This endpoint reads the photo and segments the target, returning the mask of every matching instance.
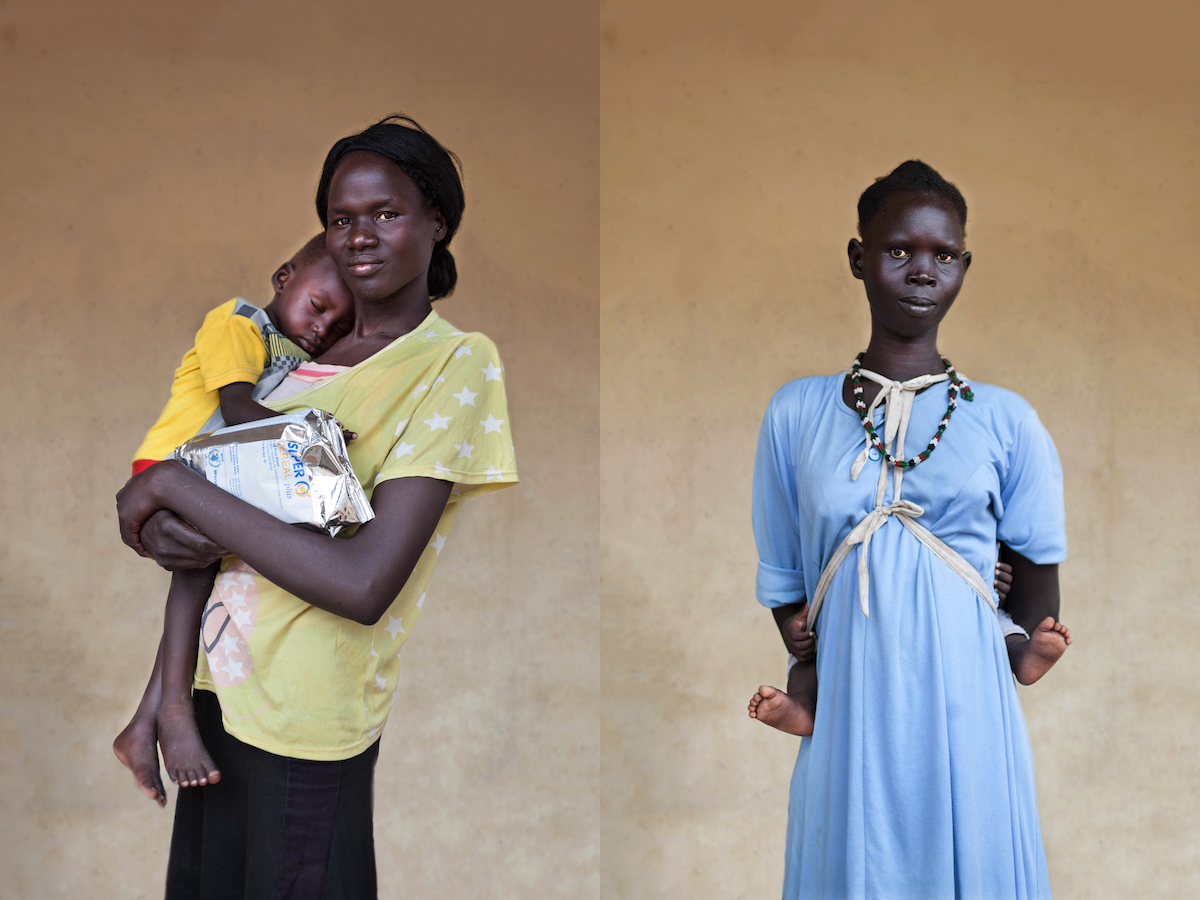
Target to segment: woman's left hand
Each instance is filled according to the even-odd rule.
[[[129,480],[116,496],[119,525],[122,540],[142,557],[153,558],[142,543],[140,532],[146,521],[158,511],[166,508],[161,501],[160,483],[173,474],[172,469],[183,468],[181,464],[170,459],[151,466]]]

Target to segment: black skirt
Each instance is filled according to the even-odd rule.
[[[373,780],[379,742],[354,758],[333,762],[318,762],[278,756],[240,742],[224,731],[217,695],[203,690],[194,692],[194,703],[200,734],[222,777],[218,784],[179,789],[167,873],[166,900],[373,900],[377,895],[373,832]]]

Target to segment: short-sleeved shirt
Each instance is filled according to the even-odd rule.
[[[274,328],[262,310],[240,298],[235,298],[208,312],[192,346],[175,372],[169,400],[133,456],[134,474],[152,463],[170,457],[175,448],[203,430],[220,427],[225,423],[213,418],[219,409],[219,389],[233,383],[258,383],[268,368],[276,370],[274,381],[258,393],[256,399],[276,384],[288,370],[310,358],[305,352]]]
[[[501,362],[493,343],[481,333],[462,333],[432,312],[417,328],[363,362],[269,406],[283,413],[314,407],[328,411],[359,436],[348,445],[349,459],[369,496],[380,482],[419,475],[454,482],[452,493],[431,540],[398,597],[375,626],[366,626],[317,608],[274,585],[234,557],[226,557],[205,613],[195,687],[218,692],[226,729],[237,739],[275,754],[315,760],[338,760],[358,755],[377,738],[388,717],[397,685],[401,651],[426,602],[431,575],[463,500],[516,483],[517,472]],[[353,539],[350,527],[337,539]]]

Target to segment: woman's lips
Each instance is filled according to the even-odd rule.
[[[907,297],[898,299],[899,304],[907,311],[911,314],[920,316],[929,314],[937,309],[937,304],[930,299],[918,297]]]
[[[374,273],[382,266],[382,262],[376,259],[358,259],[350,262],[348,266],[350,272],[354,275],[359,277],[368,276]]]

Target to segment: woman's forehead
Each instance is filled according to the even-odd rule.
[[[887,200],[868,226],[866,237],[868,241],[881,240],[902,236],[914,239],[924,237],[961,244],[964,236],[963,224],[955,207],[943,198],[926,194],[897,194]]]

